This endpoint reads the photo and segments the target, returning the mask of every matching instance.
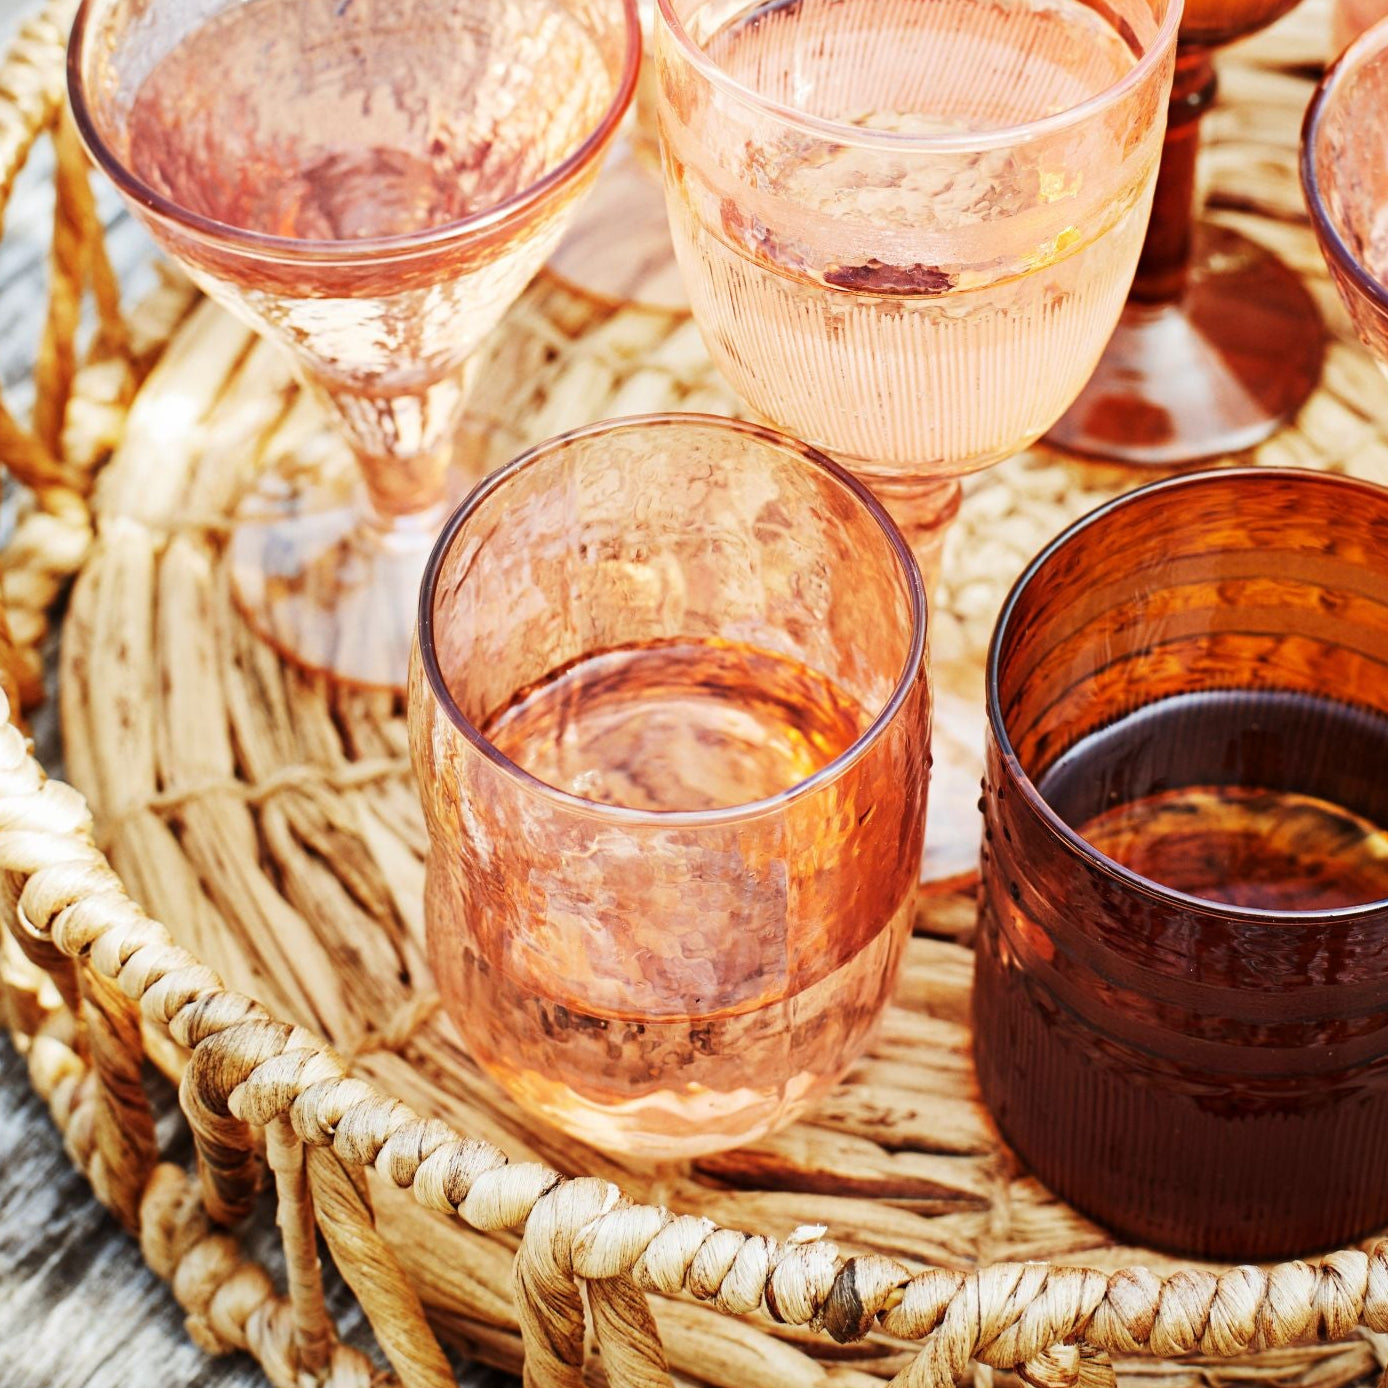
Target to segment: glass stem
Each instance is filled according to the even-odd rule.
[[[411,456],[368,457],[358,453],[358,461],[365,482],[367,509],[372,523],[384,530],[392,530],[415,521],[432,523],[442,508],[447,494],[446,478],[452,454],[451,441],[449,445]]]
[[[975,661],[941,662],[932,643],[930,660],[932,692],[931,775],[922,876],[922,890],[954,889],[978,869],[981,823],[975,809],[982,772],[983,716],[982,669]],[[940,583],[943,551],[949,528],[961,507],[962,489],[959,479],[920,474],[885,473],[856,469],[858,477],[869,486],[895,520],[914,553],[922,573],[928,606],[927,635],[934,632],[936,599]]]
[[[949,526],[959,511],[963,489],[958,479],[857,469],[857,475],[874,493],[898,525],[916,557],[921,570],[928,601],[933,604],[941,573],[943,549]]]
[[[456,432],[465,406],[472,373],[466,367],[412,390],[371,391],[320,378],[316,382],[354,450],[365,484],[370,518],[381,530],[395,530],[413,520],[435,519],[446,500]]]
[[[1146,304],[1161,304],[1177,301],[1183,292],[1191,258],[1195,215],[1196,170],[1201,117],[1214,101],[1217,84],[1211,49],[1202,45],[1182,45],[1178,47],[1168,121],[1150,221],[1130,297],[1133,301]]]

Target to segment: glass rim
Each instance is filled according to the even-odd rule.
[[[656,0],[659,17],[682,51],[683,58],[715,86],[781,122],[819,138],[850,146],[902,153],[955,153],[981,151],[1025,143],[1080,123],[1113,105],[1141,84],[1174,47],[1185,0],[1170,0],[1150,46],[1118,81],[1071,107],[1031,121],[973,132],[926,135],[871,129],[814,115],[768,97],[730,75],[694,42],[675,10],[674,0]]]
[[[1326,70],[1314,92],[1303,119],[1298,164],[1304,198],[1313,227],[1324,253],[1355,285],[1362,294],[1373,301],[1383,312],[1388,313],[1388,287],[1379,281],[1351,249],[1330,215],[1322,188],[1322,177],[1315,150],[1322,119],[1338,92],[1339,85],[1371,60],[1388,50],[1388,21],[1381,19],[1357,37]]]
[[[66,56],[67,94],[77,130],[92,159],[126,197],[158,217],[214,243],[282,262],[350,265],[407,258],[448,244],[460,237],[502,227],[565,186],[603,155],[634,96],[641,57],[641,36],[637,0],[620,0],[625,20],[625,46],[620,73],[610,101],[600,120],[566,157],[518,192],[456,220],[406,233],[351,239],[306,239],[264,233],[226,223],[184,207],[149,186],[119,159],[96,127],[82,71],[90,20],[99,5],[115,0],[83,0],[72,25]]]
[[[416,640],[425,677],[433,697],[462,736],[495,767],[545,800],[597,819],[626,826],[665,827],[710,827],[748,820],[779,811],[837,779],[879,742],[906,702],[925,657],[928,603],[919,569],[906,540],[876,497],[846,469],[809,445],[757,423],[704,413],[657,412],[605,420],[572,429],[535,445],[480,482],[451,515],[441,531],[428,560],[420,590]],[[447,686],[438,659],[433,616],[434,599],[441,572],[457,536],[484,503],[516,476],[577,441],[616,432],[630,432],[674,425],[694,425],[742,435],[795,454],[839,483],[873,518],[896,559],[906,585],[912,631],[903,666],[883,707],[847,748],[806,778],[771,796],[707,810],[644,810],[593,801],[556,787],[531,774],[495,747],[463,712]]]
[[[1388,490],[1364,479],[1306,468],[1245,466],[1205,469],[1159,480],[1106,501],[1068,525],[1031,560],[1009,591],[998,616],[988,648],[985,675],[986,723],[1016,789],[1049,832],[1074,854],[1130,892],[1152,899],[1162,906],[1212,918],[1277,928],[1313,925],[1339,926],[1382,916],[1388,908],[1388,898],[1327,910],[1272,910],[1219,902],[1185,893],[1139,873],[1094,847],[1056,813],[1021,763],[1002,715],[999,682],[1002,648],[1017,608],[1027,590],[1054,556],[1086,532],[1134,504],[1155,495],[1217,484],[1235,487],[1250,480],[1274,477],[1357,492],[1384,505],[1388,500]]]

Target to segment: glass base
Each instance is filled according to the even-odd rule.
[[[1325,336],[1318,309],[1298,277],[1269,251],[1228,228],[1206,224],[1197,228],[1195,252],[1184,296],[1174,304],[1152,305],[1130,301],[1095,373],[1071,409],[1050,431],[1045,441],[1059,449],[1089,457],[1138,465],[1172,466],[1246,450],[1270,436],[1299,409],[1319,381]]]
[[[962,888],[978,876],[983,825],[980,806],[986,723],[984,696],[984,669],[981,663],[959,661],[932,665],[933,705],[931,745],[932,761],[921,884],[926,892],[950,892]]]
[[[636,303],[673,312],[688,311],[688,301],[671,243],[665,198],[659,170],[642,161],[626,133],[618,136],[594,187],[579,206],[570,227],[548,263],[547,270],[571,288],[612,304]]]
[[[451,473],[448,500],[385,528],[368,512],[364,487],[357,480],[296,476],[294,482],[272,472],[238,509],[228,550],[233,600],[252,628],[290,662],[348,685],[404,691],[422,576],[430,552],[450,508],[466,489],[465,478]]]
[[[931,769],[921,881],[924,890],[948,892],[966,885],[978,874],[982,828],[980,802],[985,733],[984,670],[981,661],[939,661],[931,659],[932,710]],[[873,491],[900,528],[920,567],[930,605],[936,601],[948,532],[962,502],[962,487],[958,479],[873,469],[855,460],[848,464]]]

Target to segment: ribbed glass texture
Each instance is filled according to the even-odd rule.
[[[736,390],[755,410],[799,436],[867,470],[956,475],[1004,459],[1043,433],[1078,393],[1117,321],[1146,227],[1171,75],[1164,5],[1125,0],[1110,17],[1076,0],[943,0],[925,5],[902,0],[752,6],[670,0],[656,40],[667,188],[677,253],[708,347]]]
[[[1388,661],[1388,489],[1322,474],[1260,469],[1191,475],[1128,495],[1067,531],[1023,576],[1003,612],[990,655],[984,858],[975,988],[976,1056],[981,1089],[1005,1136],[1047,1186],[1125,1238],[1213,1258],[1264,1259],[1340,1245],[1388,1220],[1388,1169],[1374,1157],[1388,1142]]]

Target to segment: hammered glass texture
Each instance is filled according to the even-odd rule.
[[[1152,786],[1183,788],[1182,757],[1214,775],[1209,785],[1259,786],[1293,804],[1303,824],[1331,799],[1384,824],[1382,715],[1388,714],[1388,492],[1363,482],[1294,471],[1262,469],[1190,476],[1124,497],[1065,533],[1018,583],[993,639],[985,795],[986,832],[975,989],[976,1057],[981,1088],[1005,1136],[1047,1186],[1127,1239],[1211,1257],[1259,1259],[1310,1252],[1360,1235],[1388,1219],[1388,1172],[1363,1156],[1388,1142],[1388,902],[1371,899],[1349,911],[1267,910],[1174,892],[1091,848],[1050,800],[1048,773],[1082,739],[1175,696],[1190,710],[1167,733],[1089,770],[1116,804],[1128,800],[1124,780],[1156,772]],[[1336,891],[1341,866],[1368,857],[1383,896],[1382,829],[1317,842],[1310,896]],[[1194,800],[1180,803],[1169,841],[1199,873],[1227,863],[1187,827]],[[1216,736],[1208,709],[1234,707],[1245,711],[1210,759],[1192,761],[1182,749]],[[1273,740],[1259,714],[1278,701],[1296,717],[1295,751]],[[1261,810],[1242,852],[1266,852],[1274,825]]]
[[[238,508],[227,554],[233,595],[249,623],[287,658],[346,683],[404,691],[418,586],[437,528],[464,490],[470,459],[452,467],[475,351],[551,252],[595,174],[634,88],[640,37],[631,0],[84,0],[69,52],[69,85],[76,121],[91,152],[165,251],[183,263],[208,295],[287,350],[329,408],[360,466],[360,483],[322,465],[323,448],[315,442],[261,474]]]
[[[739,394],[759,414],[843,460],[876,485],[883,474],[957,476],[1011,456],[1045,431],[1079,392],[1115,324],[1133,274],[1148,215],[1164,126],[1174,32],[1164,0],[1117,0],[1112,27],[1085,9],[1039,12],[1019,3],[985,6],[977,0],[881,0],[854,24],[847,9],[821,0],[752,12],[725,0],[663,0],[656,47],[667,192],[677,254],[708,349]],[[1124,86],[1139,58],[1160,41],[1159,59]]]
[[[604,123],[622,78],[635,17],[619,0],[305,0],[218,35],[217,60],[254,75],[254,85],[205,81],[145,87],[162,61],[206,27],[248,9],[240,0],[88,0],[81,23],[80,68],[73,74],[90,144],[163,249],[185,265],[204,290],[247,323],[286,345],[329,397],[363,460],[388,460],[375,477],[385,511],[408,511],[439,500],[436,452],[455,426],[464,399],[461,368],[553,249],[573,202],[596,175],[601,151],[537,191]],[[300,197],[285,199],[283,184],[303,179]],[[182,131],[177,147],[164,149],[170,127]]]
[[[428,925],[432,963],[445,998],[475,1057],[522,1103],[588,1141],[654,1157],[728,1148],[787,1120],[828,1089],[863,1049],[889,996],[912,912],[928,769],[929,692],[924,663],[924,596],[907,548],[864,491],[800,446],[751,426],[682,416],[596,427],[540,447],[473,498],[439,547],[425,590],[410,692],[411,742],[430,834]],[[727,772],[718,752],[673,730],[632,773],[646,809],[618,808],[559,793],[520,771],[477,731],[525,690],[604,651],[663,651],[682,641],[724,652],[754,650],[831,688],[864,718],[853,744],[808,780],[747,806],[725,793],[711,811],[698,795]],[[596,676],[574,703],[580,715],[602,696]],[[669,693],[652,686],[630,690],[642,728],[642,701]],[[746,687],[747,718],[768,688]]]
[[[1367,30],[1326,74],[1309,108],[1303,132],[1301,156],[1302,182],[1314,229],[1333,280],[1363,342],[1382,366],[1388,363],[1388,21]]]

